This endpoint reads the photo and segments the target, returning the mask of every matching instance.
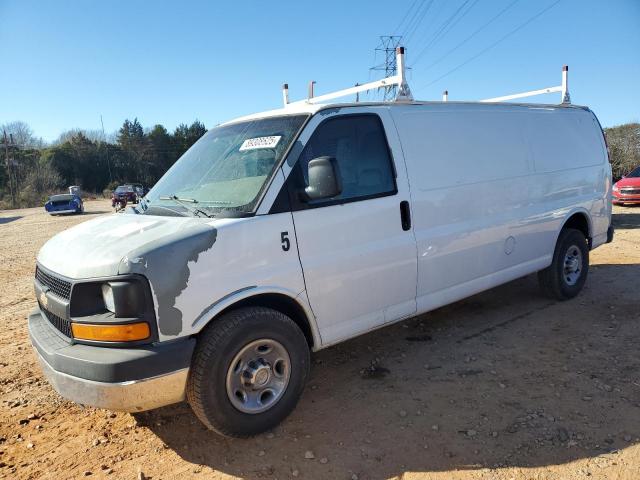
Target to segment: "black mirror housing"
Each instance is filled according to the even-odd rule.
[[[305,189],[305,196],[310,200],[328,199],[340,195],[342,191],[341,177],[339,173],[339,168],[335,158],[328,156],[321,156],[311,160],[308,165],[308,185]]]

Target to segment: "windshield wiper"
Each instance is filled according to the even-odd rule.
[[[182,198],[175,195],[170,195],[168,196],[162,196],[158,198],[161,200],[172,200],[179,204],[185,208],[196,216],[204,216],[208,218],[213,218],[213,215],[208,214],[201,209],[192,205],[188,205],[189,203],[194,204],[198,203],[197,199],[186,198]]]

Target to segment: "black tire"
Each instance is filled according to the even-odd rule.
[[[587,278],[589,266],[589,249],[587,241],[583,233],[575,229],[567,228],[562,230],[557,241],[553,256],[552,264],[547,268],[538,272],[538,278],[541,289],[549,297],[559,300],[567,300],[573,298],[582,290]],[[567,256],[571,251],[575,252],[576,247],[580,252],[579,267],[578,278],[572,281],[567,275],[565,268],[565,261]]]
[[[223,435],[233,437],[249,437],[273,428],[286,418],[294,409],[302,393],[309,374],[310,362],[310,351],[304,335],[300,329],[289,317],[273,309],[261,307],[244,307],[230,312],[217,319],[200,334],[193,357],[186,390],[187,400],[195,414],[205,426]],[[261,339],[270,339],[280,343],[286,350],[290,359],[290,371],[288,384],[278,400],[267,410],[260,413],[245,413],[235,407],[227,394],[226,384],[228,371],[234,358],[239,351],[252,342]]]

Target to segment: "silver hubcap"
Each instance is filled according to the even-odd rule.
[[[564,261],[563,277],[565,282],[569,285],[575,285],[579,279],[582,273],[582,255],[581,251],[577,246],[573,245],[567,251]]]
[[[273,339],[260,339],[246,345],[236,354],[229,367],[226,378],[226,388],[228,397],[234,407],[244,413],[255,414],[263,412],[275,405],[286,390],[290,376],[290,357],[283,345]]]

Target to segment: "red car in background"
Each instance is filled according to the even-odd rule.
[[[633,170],[613,185],[613,192],[612,203],[617,205],[626,204],[640,204],[640,166]]]
[[[117,203],[122,203],[124,200],[124,204],[131,203],[137,203],[137,195],[132,185],[121,185],[116,188],[112,194],[112,206],[115,207]]]

